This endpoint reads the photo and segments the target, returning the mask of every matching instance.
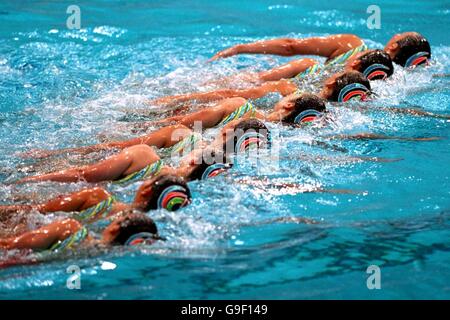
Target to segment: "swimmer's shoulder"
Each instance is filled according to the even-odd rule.
[[[338,35],[331,36],[333,40],[335,47],[335,49],[328,59],[329,60],[331,60],[349,51],[365,45],[364,41],[359,37],[357,35],[351,34],[336,34]]]

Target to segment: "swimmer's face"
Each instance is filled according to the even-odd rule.
[[[295,100],[296,96],[293,94],[292,94],[280,100],[274,107],[274,111],[280,112],[283,113],[284,111],[287,112],[291,112],[292,110],[295,106]]]
[[[396,34],[389,40],[384,49],[384,51],[388,53],[392,60],[393,60],[399,51],[399,47],[398,42],[408,36],[414,35],[418,34],[414,32],[406,32],[404,33]]]
[[[120,224],[123,220],[124,218],[123,217],[115,220],[109,225],[105,228],[102,234],[102,242],[105,244],[111,244],[117,236],[120,230]]]

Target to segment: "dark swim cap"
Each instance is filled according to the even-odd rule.
[[[111,244],[116,245],[135,245],[141,243],[150,239],[153,241],[161,239],[158,235],[157,227],[153,220],[149,217],[144,214],[138,214],[134,213],[126,216],[118,223],[119,227],[116,237],[112,240]]]
[[[257,119],[246,119],[239,122],[234,129],[233,146],[233,151],[236,153],[245,152],[253,148],[265,148],[270,147],[271,142],[270,131],[265,124],[261,121]],[[228,151],[228,145],[231,139],[227,139],[225,147],[225,150]]]
[[[345,102],[355,98],[359,98],[363,100],[371,93],[371,88],[370,84],[368,80],[361,72],[355,71],[347,71],[340,76],[336,80],[336,86],[329,100],[340,102]]]
[[[191,192],[185,181],[179,177],[171,175],[161,175],[156,178],[152,185],[152,191],[149,198],[147,207],[143,210],[146,211],[160,209],[165,209],[169,211],[175,211],[187,205],[191,202]]]
[[[419,65],[426,64],[431,57],[431,48],[429,43],[426,38],[419,34],[406,36],[398,41],[399,50],[393,60],[396,63],[404,67],[413,67]]]
[[[389,77],[393,74],[394,69],[392,61],[389,55],[385,51],[377,49],[369,52],[360,57],[361,67],[360,70],[368,80],[381,80],[385,79]]]
[[[187,177],[187,181],[198,180],[202,180],[214,177],[221,174],[226,171],[232,167],[232,163],[228,163],[225,153],[221,151],[213,149],[205,149],[202,153],[201,158],[196,166]]]

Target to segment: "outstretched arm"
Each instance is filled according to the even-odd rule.
[[[283,191],[283,194],[290,193],[290,194],[307,193],[323,193],[346,194],[358,194],[365,193],[362,191],[358,191],[346,189],[329,189],[318,186],[311,185],[307,185],[295,183],[274,181],[267,178],[257,178],[253,177],[249,179],[241,179],[237,181],[239,183],[249,185],[256,187],[265,188],[263,189],[271,188],[279,191]]]
[[[288,79],[293,78],[304,71],[318,63],[316,60],[307,58],[303,58],[305,59],[301,59],[288,62],[288,63],[272,69],[258,73],[259,79],[263,81],[275,81],[283,79]]]
[[[326,137],[330,139],[354,140],[388,140],[411,141],[431,141],[440,140],[443,138],[439,137],[426,137],[420,138],[408,137],[386,136],[388,135],[369,133],[359,133],[357,134],[341,134],[329,136]]]
[[[104,200],[108,199],[112,195],[104,189],[99,187],[84,189],[69,195],[62,195],[50,200],[43,204],[39,205],[39,210],[41,213],[60,212],[58,211],[67,212],[75,212],[83,210],[91,207],[99,203]]]
[[[79,230],[82,227],[80,223],[72,219],[66,219],[61,221],[57,221],[50,224],[39,229],[28,232],[16,237],[0,239],[0,248],[7,249],[32,249],[41,250],[49,248],[53,244],[58,241],[62,241]]]
[[[51,173],[25,178],[16,182],[20,183],[46,181],[69,182],[76,182],[80,181],[93,182],[98,182],[115,180],[121,178],[139,170],[150,164],[159,160],[159,157],[152,148],[146,145],[137,145],[126,149],[116,155],[109,157],[102,161],[92,165],[82,167],[78,167]]]
[[[340,163],[357,162],[381,162],[385,163],[396,162],[403,160],[403,158],[386,158],[382,157],[364,156],[329,156],[319,155],[303,154],[295,158],[301,159],[302,161],[317,162],[336,162]]]
[[[293,93],[297,88],[294,84],[286,80],[279,80],[281,81],[267,82],[260,86],[244,89],[239,89],[235,90],[231,89],[223,89],[207,92],[192,93],[165,97],[150,101],[149,104],[166,105],[170,105],[193,100],[200,102],[208,102],[231,98],[240,97],[248,99],[254,99],[262,97],[271,92],[278,92],[283,95],[287,95]]]
[[[418,109],[408,108],[403,108],[389,107],[389,108],[385,110],[391,112],[395,113],[404,114],[415,116],[429,117],[433,118],[444,119],[450,119],[450,115],[442,114],[437,114],[430,112]]]
[[[422,117],[427,117],[441,119],[450,119],[450,114],[438,114],[420,109],[421,108],[397,107],[390,106],[384,107],[377,106],[371,105],[372,106],[367,106],[357,105],[356,110],[360,111],[371,112],[375,110],[388,113],[401,114]]]
[[[287,63],[283,65],[268,70],[255,73],[256,72],[246,72],[240,73],[227,77],[219,79],[214,81],[208,82],[208,84],[221,85],[225,87],[231,84],[240,83],[246,83],[253,84],[257,85],[269,81],[276,81],[284,79],[288,79],[293,78],[304,71],[318,63],[315,59],[304,58],[302,59],[294,60]]]
[[[219,103],[212,107],[189,114],[182,116],[177,116],[168,118],[161,121],[163,123],[170,123],[175,122],[190,128],[192,128],[196,122],[201,124],[203,128],[210,128],[215,126],[220,123],[222,119],[230,114],[243,105],[248,101],[243,98],[230,98],[220,101]]]
[[[69,148],[57,150],[34,150],[25,154],[26,157],[41,158],[65,154],[87,154],[104,150],[117,149],[121,150],[135,145],[144,144],[158,148],[164,148],[169,147],[175,144],[192,133],[192,131],[183,125],[175,125],[164,127],[147,135],[124,141],[117,141],[76,148]]]
[[[333,58],[339,55],[359,46],[363,43],[361,39],[355,35],[349,34],[339,34],[326,37],[315,37],[302,39],[284,38],[262,41],[245,44],[239,44],[219,52],[210,60],[215,60],[245,53],[250,54],[271,54],[283,56],[304,55],[316,55],[329,58]]]

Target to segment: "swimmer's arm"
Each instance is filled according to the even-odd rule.
[[[443,138],[439,137],[425,137],[421,138],[405,137],[389,136],[381,134],[365,133],[360,133],[356,134],[341,134],[329,136],[327,136],[328,139],[355,140],[388,140],[411,141],[431,141],[440,140]]]
[[[40,206],[38,205],[0,205],[0,217],[3,215],[14,213],[23,212],[29,212],[34,210],[38,210],[39,211]]]
[[[65,239],[76,232],[82,227],[80,223],[72,219],[66,219],[61,221],[57,221],[50,224],[39,229],[27,232],[19,236],[5,239],[0,239],[0,248],[7,249],[48,249],[52,244]]]
[[[16,183],[38,182],[45,181],[68,182],[77,182],[79,181],[94,182],[108,181],[115,180],[125,175],[132,168],[134,161],[145,161],[149,163],[156,162],[159,158],[155,153],[150,159],[145,159],[148,155],[139,153],[139,148],[131,147],[114,156],[109,157],[102,161],[92,165],[81,167],[72,168],[65,170],[29,177],[20,180]]]
[[[202,110],[183,116],[177,116],[165,119],[168,121],[175,121],[180,124],[189,128],[193,128],[195,123],[201,123],[202,128],[210,128],[216,126],[223,118],[227,116],[246,103],[246,99],[242,98],[231,98],[220,101],[216,106],[212,107]]]
[[[111,197],[110,193],[104,189],[99,187],[84,189],[74,193],[67,195],[62,195],[50,200],[45,203],[38,205],[39,210],[41,213],[62,212],[75,212],[83,210],[91,207]]]
[[[107,150],[116,149],[121,150],[135,145],[144,144],[158,148],[165,148],[173,145],[192,133],[189,129],[181,125],[175,125],[171,126],[167,126],[147,135],[124,141],[117,141],[111,142],[76,148],[69,148],[57,150],[33,150],[22,156],[37,158],[68,154],[87,154]]]
[[[243,179],[236,181],[239,183],[253,186],[258,187],[282,189],[287,192],[298,193],[321,193],[344,194],[361,194],[365,192],[346,189],[329,189],[321,187],[313,186],[306,186],[301,184],[271,181],[266,178],[253,178],[252,180],[248,179]]]
[[[306,224],[318,224],[319,222],[315,220],[307,218],[301,217],[289,216],[285,216],[287,217],[282,217],[264,220],[263,221],[259,221],[255,223],[244,223],[240,225],[243,226],[258,226],[271,224],[278,223],[285,223]]]
[[[55,156],[75,154],[88,155],[86,154],[97,152],[113,149],[123,149],[127,147],[132,145],[141,143],[142,139],[140,138],[136,138],[131,140],[125,141],[119,141],[104,143],[88,146],[78,147],[72,148],[68,148],[53,150],[45,150],[39,149],[33,150],[20,154],[20,157],[25,158],[31,158],[38,159],[50,157]]]
[[[317,161],[334,162],[363,162],[361,161],[368,162],[384,162],[382,163],[397,162],[403,160],[403,158],[386,158],[382,157],[360,156],[333,156],[313,155],[306,154],[297,157],[303,161],[312,161],[319,162]]]
[[[283,56],[304,55],[315,55],[332,58],[359,46],[363,43],[361,39],[355,35],[349,34],[339,34],[326,37],[316,37],[301,39],[285,38],[261,41],[245,44],[239,44],[221,51],[211,58],[211,60],[216,60],[220,58],[224,58],[240,54],[271,54]]]
[[[196,122],[201,123],[203,128],[209,128],[213,127],[220,122],[220,120],[224,117],[224,113],[222,109],[218,108],[209,108],[207,109],[198,111],[194,113],[183,116],[178,116],[169,118],[164,120],[164,122],[172,123],[175,122],[186,126],[192,128]]]
[[[357,161],[362,162],[360,161],[369,162],[380,162],[384,163],[397,162],[403,160],[403,158],[389,158],[381,157],[361,156],[349,156],[345,157],[338,158],[334,157],[330,157],[326,160],[336,161],[334,160],[353,161]]]
[[[450,115],[442,114],[437,114],[430,112],[417,109],[406,108],[402,108],[390,107],[385,111],[401,114],[406,114],[416,116],[428,117],[442,119],[450,119]]]
[[[283,79],[287,79],[292,78],[303,72],[314,65],[318,64],[318,62],[312,59],[301,59],[292,61],[288,63],[270,70],[258,73],[258,77],[263,81],[275,81]]]
[[[318,62],[312,59],[305,58],[303,59],[295,60],[269,70],[264,71],[256,73],[240,73],[230,77],[220,79],[213,82],[209,82],[208,84],[220,84],[227,85],[227,84],[243,82],[247,83],[260,84],[264,82],[271,81],[276,81],[284,79],[289,79],[294,77],[316,64],[318,64]]]
[[[389,113],[389,112],[397,114],[403,114],[415,116],[427,117],[441,119],[450,119],[450,115],[446,114],[438,114],[427,111],[421,110],[417,108],[408,108],[390,107],[392,106],[386,107],[371,106],[369,107],[363,106],[359,106],[358,105],[357,110],[361,111],[365,111],[369,112],[375,110]]]
[[[188,101],[195,100],[198,102],[210,102],[230,98],[243,97],[241,98],[252,99],[260,98],[272,92],[278,92],[283,95],[287,95],[293,93],[297,89],[296,85],[286,80],[281,80],[279,81],[267,82],[259,86],[245,89],[239,89],[235,90],[231,89],[223,89],[207,92],[202,92],[179,95],[165,97],[150,101],[149,104],[164,105],[168,105],[180,103]]]
[[[259,72],[243,72],[213,80],[205,82],[204,85],[213,85],[220,88],[226,87],[232,85],[241,84],[252,85],[258,85],[265,81],[260,76]]]

